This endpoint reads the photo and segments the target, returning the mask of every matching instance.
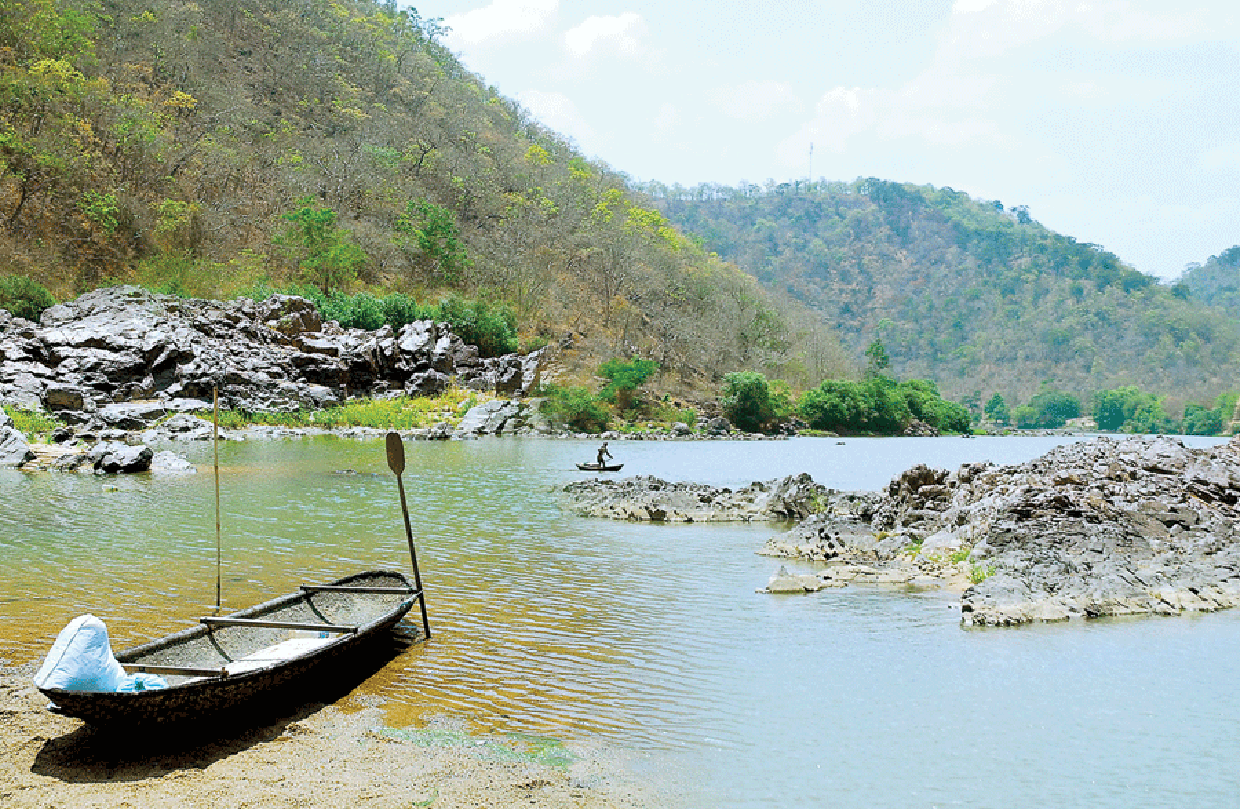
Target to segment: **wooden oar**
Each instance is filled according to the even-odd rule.
[[[402,439],[394,430],[386,435],[386,448],[388,464],[397,479],[402,511],[407,539],[424,626],[426,638],[430,637],[430,630],[424,592],[417,560],[406,497],[401,476],[405,468],[405,454]]]

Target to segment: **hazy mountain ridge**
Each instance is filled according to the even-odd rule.
[[[1205,402],[1240,383],[1240,335],[1233,321],[1125,265],[1115,254],[1043,228],[1024,208],[974,200],[960,191],[861,178],[853,183],[797,183],[776,187],[668,189],[655,183],[645,186],[671,220],[702,239],[704,246],[752,273],[768,288],[793,295],[821,313],[856,353],[876,337],[885,342],[897,376],[936,379],[945,394],[960,399],[999,392],[1011,401],[1025,400],[1045,382],[1081,396],[1128,383],[1167,396],[1172,407],[1191,401]]]

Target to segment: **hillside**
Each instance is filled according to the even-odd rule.
[[[1212,256],[1202,264],[1188,266],[1175,288],[1177,294],[1204,305],[1218,309],[1233,319],[1240,314],[1240,244],[1223,251],[1218,256]]]
[[[706,186],[690,189],[645,186],[671,221],[700,238],[704,246],[756,276],[768,289],[797,298],[821,313],[857,356],[876,338],[884,343],[897,376],[935,379],[947,397],[977,402],[999,392],[1009,401],[1025,401],[1045,383],[1084,397],[1098,390],[1133,384],[1166,397],[1170,410],[1190,401],[1208,402],[1240,381],[1240,337],[1234,321],[1135,271],[1106,250],[1050,231],[1032,219],[1025,208],[973,200],[963,192],[870,179],[846,183],[787,184],[766,189]]]
[[[752,278],[685,238],[607,166],[585,160],[573,146],[463,67],[438,41],[443,29],[414,10],[366,0],[243,0],[233,3],[25,0],[0,6],[0,273],[32,278],[63,300],[102,285],[132,281],[165,292],[226,299],[256,287],[311,283],[324,290],[401,292],[425,301],[453,292],[512,306],[527,344],[562,342],[569,375],[586,379],[603,359],[639,355],[664,366],[662,385],[714,392],[722,373],[750,369],[814,379],[848,370],[840,345],[799,304],[768,295]]]

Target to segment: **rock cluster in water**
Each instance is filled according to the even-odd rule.
[[[1240,440],[1205,449],[1191,449],[1172,437],[1137,437],[1120,440],[1105,438],[1062,446],[1037,459],[1020,465],[967,464],[952,472],[917,466],[893,480],[885,492],[857,496],[841,510],[828,497],[827,508],[767,543],[764,554],[835,562],[820,579],[829,584],[835,576],[901,582],[927,576],[963,580],[962,621],[978,625],[1011,625],[1040,620],[1215,610],[1240,605]]]
[[[566,484],[561,490],[569,508],[579,515],[633,521],[681,522],[772,520],[802,519],[817,510],[828,490],[813,481],[809,475],[803,473],[778,480],[757,482],[736,490],[693,483],[673,483],[651,476],[636,476],[617,480],[598,478]]]

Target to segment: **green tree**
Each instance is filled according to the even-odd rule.
[[[724,380],[725,384],[721,400],[725,416],[740,430],[751,433],[763,432],[769,428],[775,416],[769,383],[763,374],[756,372],[734,372],[726,375]]]
[[[549,386],[542,392],[547,396],[545,410],[551,418],[579,432],[598,433],[606,429],[609,419],[609,413],[598,398],[583,386],[575,386],[564,388],[556,386]]]
[[[1140,392],[1134,385],[1114,389],[1098,391],[1094,396],[1092,415],[1099,430],[1114,431],[1120,430],[1125,423],[1135,410],[1135,406],[1131,407],[1128,404],[1140,396]]]
[[[599,375],[609,380],[599,395],[606,401],[612,402],[622,411],[632,410],[638,402],[638,388],[649,380],[659,369],[659,364],[651,360],[639,358],[624,360],[614,358],[603,363],[598,370]]]
[[[1094,398],[1093,415],[1099,429],[1141,433],[1178,432],[1178,426],[1166,413],[1159,397],[1140,390],[1135,386],[1125,386],[1098,392]]]
[[[867,375],[875,376],[884,374],[891,364],[890,358],[881,340],[876,339],[870,343],[865,352],[867,360]]]
[[[1067,393],[1051,388],[1044,388],[1032,397],[1027,405],[1016,410],[1017,426],[1026,429],[1056,429],[1063,426],[1068,419],[1080,417],[1082,411],[1079,399]]]
[[[454,216],[450,210],[423,199],[408,202],[405,214],[398,219],[395,227],[406,242],[415,246],[431,269],[432,275],[439,282],[449,285],[456,285],[462,280],[464,273],[471,265]]]
[[[1004,425],[1011,423],[1011,414],[1008,406],[1005,400],[999,393],[995,393],[986,403],[984,409],[985,415],[991,420]]]
[[[1222,433],[1225,425],[1225,420],[1219,409],[1208,409],[1198,404],[1190,403],[1185,406],[1182,422],[1182,433],[1189,435],[1218,435]]]
[[[968,409],[962,404],[945,400],[940,395],[936,385],[929,380],[913,379],[899,383],[898,388],[904,397],[907,408],[912,417],[918,419],[943,432],[962,433],[970,432],[972,419]]]
[[[506,304],[466,299],[453,293],[440,302],[436,318],[449,323],[457,335],[465,342],[478,347],[482,356],[493,357],[515,352],[518,348],[517,320],[514,310]]]
[[[281,216],[289,224],[276,238],[276,242],[287,250],[296,262],[304,278],[318,287],[324,295],[346,286],[356,278],[358,270],[366,262],[366,255],[353,241],[348,231],[335,227],[337,213],[333,209],[314,207],[312,197],[304,197],[297,202],[297,209]]]

